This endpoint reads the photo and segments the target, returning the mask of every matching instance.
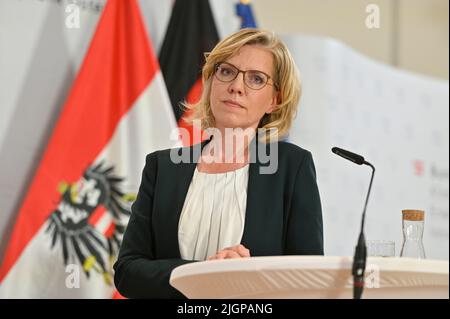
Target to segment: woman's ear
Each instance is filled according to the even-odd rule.
[[[269,108],[267,109],[265,113],[268,114],[272,113],[276,108],[279,105],[280,101],[280,95],[278,91],[274,91]]]

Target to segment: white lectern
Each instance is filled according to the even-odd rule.
[[[351,273],[352,257],[304,256],[275,256],[273,257],[255,257],[239,259],[229,259],[198,262],[184,265],[174,269],[171,275],[170,284],[189,298],[352,298],[352,278]],[[366,271],[366,285],[362,298],[449,298],[449,261],[430,260],[390,257],[368,257]]]

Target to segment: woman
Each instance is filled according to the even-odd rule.
[[[194,105],[186,105],[194,111],[193,118],[201,120],[202,129],[214,128],[208,140],[189,148],[157,151],[147,156],[139,191],[114,269],[116,287],[122,295],[132,298],[175,298],[184,296],[168,284],[171,272],[176,267],[193,261],[271,255],[312,255],[323,254],[323,238],[321,205],[312,157],[309,152],[289,143],[278,141],[278,138],[285,136],[291,126],[300,96],[300,84],[293,59],[285,46],[272,33],[255,29],[243,29],[220,42],[207,57],[202,73],[204,90],[200,101]],[[174,156],[187,151],[192,157],[188,163],[175,160]]]

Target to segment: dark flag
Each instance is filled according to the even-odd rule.
[[[219,38],[212,13],[208,0],[176,0],[174,4],[173,10],[159,57],[161,70],[164,77],[178,126],[189,130],[191,138],[187,139],[183,137],[183,145],[189,145],[200,142],[199,140],[194,140],[192,126],[183,121],[183,117],[190,114],[184,111],[180,103],[184,101],[191,103],[198,101],[202,91],[201,76],[201,69],[205,61],[204,52],[210,52],[219,40]]]

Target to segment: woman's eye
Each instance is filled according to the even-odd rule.
[[[252,74],[254,75],[251,75],[250,79],[252,83],[258,84],[262,84],[264,81],[263,77],[257,74]]]
[[[221,67],[221,74],[224,75],[228,75],[232,74],[232,70],[229,68],[225,67]]]

